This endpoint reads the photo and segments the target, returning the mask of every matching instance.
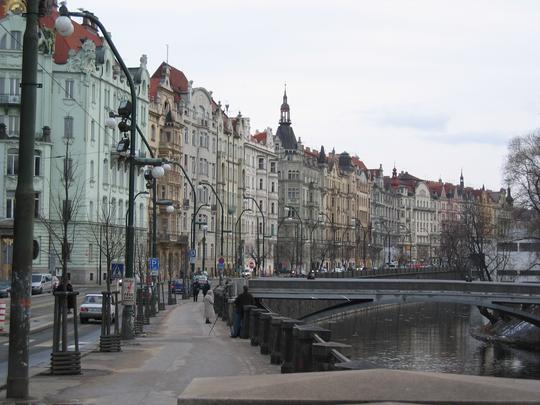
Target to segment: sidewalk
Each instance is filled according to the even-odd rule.
[[[65,403],[90,404],[175,404],[178,396],[195,377],[213,377],[267,374],[276,374],[280,372],[279,366],[270,365],[268,356],[262,356],[256,348],[251,347],[248,340],[230,339],[228,328],[223,321],[218,320],[211,335],[209,333],[212,325],[203,323],[203,302],[181,301],[177,306],[169,306],[156,317],[151,318],[151,325],[145,327],[147,334],[132,341],[123,342],[122,353],[106,353],[92,352],[82,359],[83,372],[81,376],[54,377],[40,374],[31,378],[31,396],[41,404]],[[3,399],[0,404],[13,404],[16,402]],[[46,367],[41,370],[31,370],[31,374],[39,371],[46,372]],[[25,403],[17,400],[17,404]]]

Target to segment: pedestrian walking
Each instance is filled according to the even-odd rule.
[[[235,308],[234,320],[233,327],[233,331],[231,337],[235,338],[239,337],[243,325],[244,305],[253,305],[254,301],[254,297],[248,292],[248,288],[245,284],[243,287],[243,292],[239,295],[237,297],[234,302]]]
[[[202,284],[203,299],[205,297],[207,293],[210,289],[210,282],[207,280],[206,282]]]
[[[198,280],[196,279],[193,283],[193,301],[196,302],[198,301],[198,296],[200,288],[200,285]]]
[[[209,289],[207,292],[204,296],[203,300],[204,304],[204,312],[205,320],[206,324],[211,324],[215,317],[214,304],[214,297],[213,290]]]

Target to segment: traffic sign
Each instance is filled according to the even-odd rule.
[[[113,262],[112,264],[111,262],[111,278],[112,280],[117,279],[122,279],[123,277],[124,267],[124,263],[117,263]]]
[[[134,305],[135,303],[135,280],[134,278],[130,278],[128,279],[123,279],[122,288],[122,303],[125,305]]]
[[[191,249],[189,252],[190,263],[195,263],[196,261],[196,249]]]
[[[150,273],[152,276],[156,276],[159,274],[159,270],[160,266],[159,258],[149,258],[149,265]]]

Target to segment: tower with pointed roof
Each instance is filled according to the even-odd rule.
[[[293,151],[298,149],[298,143],[291,125],[290,114],[290,109],[289,105],[287,101],[287,94],[285,89],[283,97],[283,101],[280,110],[281,115],[280,116],[279,126],[276,133],[276,137],[278,138],[282,148],[287,151]]]

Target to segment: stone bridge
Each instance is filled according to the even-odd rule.
[[[357,307],[367,305],[408,303],[417,302],[456,303],[485,307],[502,312],[540,327],[540,315],[523,310],[521,304],[540,304],[540,284],[487,282],[474,281],[474,282],[444,280],[378,279],[319,279],[315,280],[284,278],[261,278],[248,281],[251,293],[272,311],[288,316],[309,321],[322,318]]]

